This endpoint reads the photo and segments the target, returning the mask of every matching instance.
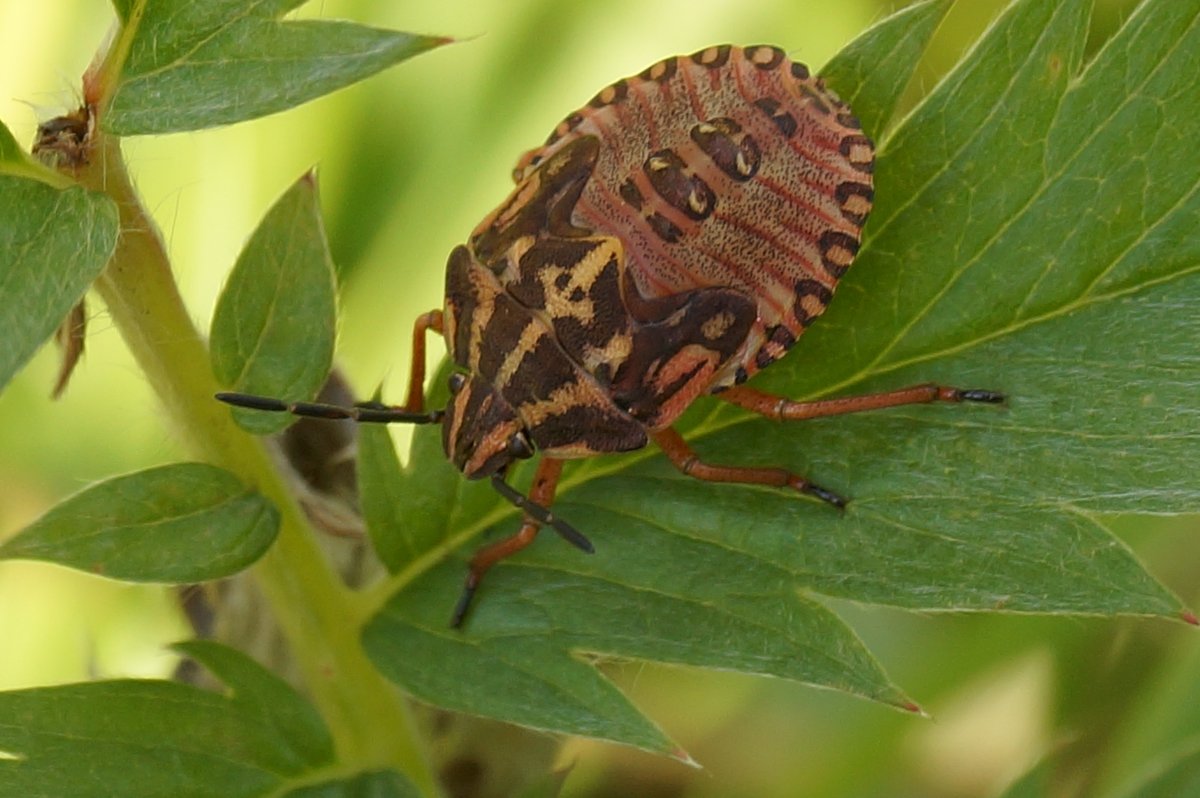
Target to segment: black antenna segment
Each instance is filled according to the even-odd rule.
[[[348,407],[337,405],[309,402],[287,402],[275,398],[232,392],[220,392],[215,395],[216,399],[233,406],[271,412],[284,412],[299,416],[335,420],[350,420],[360,423],[396,423],[429,424],[440,423],[444,415],[444,410],[416,412],[376,402],[360,402]]]

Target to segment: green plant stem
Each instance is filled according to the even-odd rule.
[[[199,457],[234,472],[273,501],[281,512],[280,534],[272,548],[252,571],[290,645],[307,687],[331,731],[341,767],[392,767],[402,771],[427,795],[439,794],[405,701],[369,662],[359,642],[355,596],[340,582],[318,548],[312,530],[260,441],[236,427],[227,409],[212,398],[219,388],[212,374],[206,344],[191,321],[178,291],[158,229],[145,213],[130,181],[117,139],[99,135],[92,164],[80,178],[89,188],[107,193],[119,204],[121,233],[116,252],[96,286],[121,333],[182,436]]]

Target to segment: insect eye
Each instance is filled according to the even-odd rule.
[[[459,393],[467,381],[467,377],[461,373],[454,373],[449,376],[448,383],[449,389],[452,395]]]
[[[509,454],[516,458],[525,459],[532,457],[534,453],[533,448],[526,434],[522,431],[518,431],[509,438],[507,447]]]

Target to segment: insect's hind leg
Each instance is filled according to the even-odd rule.
[[[800,402],[776,396],[743,386],[732,387],[717,394],[718,398],[774,420],[790,421],[846,414],[913,404],[940,402],[957,403],[961,402],[1002,403],[1005,399],[1004,394],[992,390],[964,389],[933,384],[922,384],[886,392],[806,402]]]
[[[839,495],[785,469],[770,467],[747,467],[714,465],[704,462],[675,430],[669,427],[650,434],[653,439],[677,468],[686,475],[706,481],[765,485],[773,487],[788,488],[813,496],[840,508],[845,506],[846,500]]]
[[[986,390],[957,388],[932,384],[923,384],[888,392],[807,402],[799,402],[742,386],[730,388],[718,394],[719,398],[771,419],[789,421],[845,414],[905,405],[938,402],[963,402],[1002,403],[1005,398],[1002,393]],[[845,498],[781,468],[717,466],[703,462],[676,431],[667,428],[651,435],[681,473],[708,481],[759,484],[790,488],[812,495],[838,507],[845,507]]]

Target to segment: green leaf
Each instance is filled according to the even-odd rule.
[[[464,481],[462,475],[446,458],[440,429],[419,428],[414,430],[409,459],[395,493],[397,515],[402,521],[409,547],[392,555],[407,563],[449,538],[459,526],[456,519],[462,516],[476,516],[494,507],[495,496],[484,490],[464,495]],[[427,396],[427,407],[444,407],[449,400],[449,393],[446,387],[451,368],[447,360],[443,360],[432,379]],[[470,505],[469,495],[477,496],[478,500]]]
[[[1045,798],[1053,793],[1053,787],[1055,783],[1056,769],[1059,765],[1055,758],[1049,756],[1038,763],[1008,787],[999,798]]]
[[[420,793],[413,784],[395,771],[375,771],[346,778],[333,780],[314,785],[296,788],[283,794],[287,798],[420,798]]]
[[[447,39],[376,29],[347,22],[303,20],[280,21],[283,15],[302,4],[304,0],[226,0],[198,3],[187,0],[157,0],[140,4],[122,0],[115,5],[124,25],[133,27],[122,34],[132,38],[115,95],[101,122],[106,131],[119,135],[158,134],[199,129],[247,120],[288,109],[366,78],[383,69],[445,43]]]
[[[367,425],[359,430],[357,470],[361,511],[375,549],[385,566],[393,573],[412,560],[431,543],[439,539],[440,535],[427,542],[411,539],[411,530],[402,511],[405,506],[404,493],[407,487],[403,482],[401,466],[389,433],[380,425]]]
[[[136,4],[145,7],[147,0],[110,0],[122,24],[128,24],[129,20]]]
[[[270,209],[242,251],[217,304],[211,329],[211,354],[214,373],[221,384],[237,391],[304,401],[315,396],[332,365],[336,318],[334,273],[320,211],[315,175],[308,173],[293,185]],[[234,419],[246,430],[262,434],[280,431],[296,419],[283,414],[272,414],[233,408]]]
[[[15,162],[24,160],[24,151],[16,141],[11,132],[1,121],[0,124],[0,162],[12,161]]]
[[[951,5],[951,0],[931,0],[912,5],[885,19],[862,34],[833,58],[821,71],[821,76],[855,112],[868,135],[878,136],[888,127],[896,107],[931,37]]]
[[[36,180],[0,174],[0,335],[5,343],[0,348],[0,385],[1,389],[55,330],[103,269],[115,247],[118,228],[117,206],[107,197],[75,187],[60,190]],[[0,147],[5,145],[0,135]]]
[[[864,393],[926,382],[1003,390],[1008,404],[916,406],[781,426],[710,398],[696,403],[679,426],[707,462],[785,467],[852,498],[844,513],[784,491],[751,486],[706,484],[680,475],[654,450],[581,461],[565,469],[554,512],[593,539],[598,553],[588,558],[550,535],[489,571],[463,634],[444,629],[463,574],[461,561],[403,570],[391,582],[392,595],[363,633],[369,653],[385,674],[427,701],[533,726],[580,733],[663,750],[667,741],[584,663],[583,654],[659,660],[777,675],[901,704],[906,701],[821,600],[828,597],[929,611],[996,611],[1177,616],[1183,608],[1098,521],[1099,512],[1194,512],[1200,503],[1200,414],[1195,413],[1200,348],[1200,161],[1189,155],[1200,135],[1200,96],[1192,89],[1200,46],[1200,0],[1148,0],[1084,69],[1089,0],[1018,0],[927,99],[880,141],[874,214],[861,252],[829,310],[787,357],[754,380],[755,388],[802,399]],[[423,528],[445,527],[442,546],[456,546],[483,533],[495,540],[517,531],[517,513],[446,466],[433,430],[418,430],[404,490],[420,495],[436,518],[404,516]],[[867,34],[888,45],[878,60],[893,75],[853,74],[876,63],[854,43],[839,64],[838,90],[863,97],[910,72],[918,50],[897,46],[911,35],[887,22]],[[907,18],[917,28],[934,24],[925,5]],[[417,671],[428,658],[447,665],[434,673]],[[526,488],[531,471],[522,467],[511,480]]]
[[[178,683],[148,680],[115,680],[0,693],[0,752],[0,788],[4,795],[119,795],[132,797],[169,795],[208,796],[258,796],[284,786],[291,779],[333,762],[332,744],[315,713],[294,691],[244,655],[214,643],[193,641],[179,648],[214,670],[232,689],[232,695],[221,695]]]
[[[465,571],[462,561],[444,562],[395,596],[364,631],[365,648],[384,673],[416,696],[445,707],[491,716],[532,727],[599,737],[667,753],[675,747],[579,654],[584,652],[773,675],[839,689],[897,705],[910,703],[889,681],[850,630],[827,609],[796,594],[793,577],[783,569],[697,537],[687,538],[653,519],[607,507],[594,509],[565,498],[556,508],[565,518],[591,518],[588,531],[601,554],[591,559],[547,537],[524,555],[491,570],[463,633],[447,626]]]
[[[494,495],[489,492],[476,493],[480,500],[467,507],[464,503],[462,476],[444,456],[440,427],[415,429],[408,465],[400,468],[391,438],[381,428],[364,425],[360,430],[358,469],[362,510],[376,552],[392,573],[412,564],[445,541],[454,525],[453,519],[463,512],[476,517],[494,506]],[[444,407],[449,398],[446,386],[450,370],[448,362],[443,361],[433,377],[427,399],[427,407]]]
[[[0,547],[0,558],[44,560],[128,581],[180,583],[210,580],[235,573],[255,561],[272,544],[278,528],[278,513],[266,499],[245,487],[233,474],[213,466],[197,463],[182,463],[154,468],[100,482],[67,499]]]
[[[200,664],[232,690],[232,700],[240,710],[260,718],[276,732],[281,746],[286,746],[296,761],[316,766],[333,758],[333,743],[320,715],[297,691],[246,655],[230,647],[209,640],[189,640],[174,644],[171,648]]]
[[[1140,784],[1127,792],[1121,792],[1121,798],[1173,798],[1200,794],[1200,741],[1192,740],[1189,744],[1174,751],[1163,761],[1157,763],[1154,772],[1146,774]]]

